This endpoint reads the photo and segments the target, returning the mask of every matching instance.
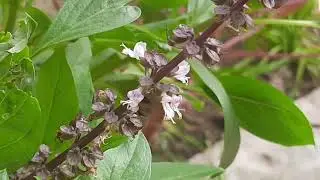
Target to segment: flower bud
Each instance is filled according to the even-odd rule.
[[[95,168],[96,166],[96,160],[97,158],[89,151],[91,150],[88,150],[84,151],[84,153],[82,159],[83,164],[88,168]]]
[[[71,165],[67,164],[63,163],[65,164],[62,164],[58,167],[61,173],[67,177],[70,178],[74,177],[76,174],[75,167],[74,169]]]
[[[185,47],[186,51],[188,54],[188,55],[192,56],[198,54],[200,50],[200,48],[196,43],[195,41],[190,41],[192,42],[188,42]]]
[[[182,48],[187,42],[192,41],[194,38],[194,30],[186,25],[181,24],[174,30],[173,31],[173,36],[171,40],[169,45],[170,45]]]
[[[13,179],[24,179],[28,177],[36,170],[36,166],[34,165],[28,164],[30,165],[28,165],[25,167],[23,167],[17,170],[15,175]]]
[[[174,85],[166,84],[158,84],[157,87],[161,92],[167,92],[171,94],[180,94],[180,91],[178,87]]]
[[[104,120],[111,124],[112,123],[114,123],[118,121],[118,116],[114,113],[116,112],[106,112],[104,115]]]
[[[104,103],[100,102],[95,102],[92,106],[92,110],[96,112],[102,112],[109,109]]]
[[[241,9],[241,11],[237,10],[239,11],[235,11],[231,12],[230,21],[231,19],[231,24],[234,28],[239,29],[241,27],[246,28],[255,26],[253,25],[253,21],[251,17],[243,12]]]
[[[88,123],[85,119],[81,118],[81,119],[76,121],[76,125],[75,125],[78,132],[82,133],[86,133],[91,131],[91,129],[88,124]]]
[[[143,123],[139,120],[141,119],[136,118],[138,117],[136,116],[132,117],[128,120],[137,128],[142,128],[143,127]]]
[[[112,104],[114,103],[116,98],[117,98],[117,95],[113,93],[114,92],[109,89],[105,89],[107,90],[98,90],[96,94],[96,97],[95,102],[101,102],[107,104]]]
[[[49,157],[50,151],[48,146],[44,144],[42,144],[41,146],[40,144],[39,151],[35,153],[34,157],[32,158],[31,162],[38,163],[45,163],[48,157]]]
[[[126,121],[128,122],[123,122],[125,123],[121,124],[120,129],[121,132],[125,135],[129,137],[135,136],[141,128],[136,127],[132,122]]]
[[[94,157],[99,160],[103,160],[104,159],[104,155],[100,147],[99,146],[95,146],[91,148],[91,152]]]
[[[153,85],[154,83],[152,79],[152,78],[145,76],[141,78],[140,77],[139,83],[141,87],[149,87]]]
[[[81,162],[82,156],[80,150],[80,149],[81,148],[77,147],[72,149],[68,152],[66,159],[68,163],[72,166],[76,166],[77,165]]]
[[[271,9],[275,7],[276,3],[275,4],[275,0],[260,0],[263,5],[267,8]]]
[[[205,47],[205,49],[203,53],[202,58],[203,62],[207,65],[213,65],[218,62],[220,61],[220,57],[219,57],[218,53],[213,50],[209,49],[210,48]]]
[[[39,177],[43,180],[48,179],[48,178],[51,174],[50,173],[44,165],[42,167],[37,169],[36,174],[37,177]]]
[[[61,125],[60,130],[57,135],[57,136],[61,141],[65,140],[69,140],[77,136],[77,134],[75,128],[71,126],[62,126]]]
[[[224,5],[219,5],[214,8],[214,13],[217,15],[225,15],[230,14],[230,6]]]
[[[144,63],[143,64],[146,68],[157,69],[158,69],[163,66],[167,64],[167,60],[165,56],[161,54],[154,51],[148,52],[148,50],[145,54],[145,57],[140,60]]]

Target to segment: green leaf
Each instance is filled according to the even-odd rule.
[[[183,0],[167,1],[159,1],[149,0],[145,0],[141,2],[143,3],[142,4],[147,6],[149,8],[155,10],[160,10],[166,8],[181,8],[181,6],[185,6],[186,5],[188,0]]]
[[[205,66],[201,64],[201,62],[194,60],[190,61],[191,66],[196,73],[206,85],[217,97],[222,107],[224,114],[225,119],[224,124],[225,122],[224,128],[225,126],[224,137],[224,150],[221,157],[220,166],[224,168],[228,167],[233,161],[238,152],[240,141],[239,122],[237,117],[235,113],[229,97],[226,92],[223,86],[220,82]]]
[[[97,173],[97,177],[81,177],[77,179],[83,179],[83,180],[87,179],[120,180],[120,179],[141,180],[149,180],[151,175],[151,153],[149,145],[144,135],[140,132],[134,139],[130,139],[125,143],[113,149],[108,150],[104,153],[105,157],[104,160],[100,161],[98,165]]]
[[[36,151],[41,143],[43,137],[44,127],[44,123],[41,119],[41,113],[39,105],[37,99],[22,91],[17,89],[5,90],[0,91],[0,159],[0,169],[8,168],[11,171],[16,169],[28,162]]]
[[[56,140],[56,133],[60,126],[67,124],[72,120],[73,120],[78,112],[78,105],[77,96],[74,85],[72,74],[67,63],[63,49],[59,49],[40,67],[40,71],[38,73],[38,80],[35,92],[40,104],[42,112],[42,121],[46,123],[45,137],[43,142],[49,146],[52,150],[56,149],[59,144]]]
[[[139,8],[132,6],[126,6],[124,5],[130,1],[128,0],[88,0],[84,1],[80,0],[68,0],[57,16],[55,20],[47,32],[39,43],[36,51],[38,51],[49,46],[62,42],[83,37],[110,30],[131,23],[139,17],[141,13]]]
[[[37,23],[27,14],[26,13],[26,17],[22,20],[19,22],[19,26],[13,35],[13,39],[11,40],[11,44],[14,46],[7,51],[10,53],[18,53],[27,47],[28,41],[35,29],[37,25]]]
[[[93,42],[94,46],[103,47],[103,49],[108,48],[113,48],[118,50],[122,50],[124,48],[120,46],[123,43],[128,46],[129,46],[133,47],[137,42],[142,40],[147,43],[149,49],[150,48],[157,48],[159,47],[158,43],[166,43],[166,39],[163,38],[156,35],[145,27],[132,24],[106,32],[98,34],[93,36]]]
[[[308,120],[300,110],[295,106],[294,102],[281,92],[267,84],[256,80],[238,76],[220,76],[220,80],[224,86],[232,101],[233,106],[238,117],[239,117],[241,126],[258,137],[277,143],[288,146],[314,144],[313,132]]]
[[[6,170],[4,169],[5,170],[0,170],[0,180],[9,180],[9,178]]]
[[[194,25],[200,24],[212,18],[213,16],[213,2],[210,0],[189,0],[188,7],[188,12],[189,16],[188,23]]]
[[[91,107],[92,105],[92,100],[94,91],[90,71],[90,62],[92,55],[90,41],[88,38],[83,38],[67,46],[66,51],[66,55],[67,61],[71,70],[76,89],[79,105],[81,112],[87,117],[92,111]]]
[[[109,149],[117,147],[122,144],[128,140],[128,137],[126,136],[114,133],[114,135],[113,133],[109,139],[108,137],[108,139],[102,147],[103,151],[105,151]]]
[[[175,163],[165,162],[162,162],[158,163],[152,163],[152,171],[151,180],[196,180],[203,179],[206,177],[212,177],[210,178],[216,177],[222,174],[223,173],[223,169],[218,168],[214,168],[202,165],[196,165],[184,163]]]
[[[32,44],[36,41],[40,39],[39,38],[43,36],[48,29],[51,24],[51,20],[50,19],[45,13],[38,9],[34,7],[30,7],[26,9],[26,13],[35,21],[37,25],[34,32],[33,32],[29,42]]]
[[[154,22],[161,20],[170,18],[175,16],[181,14],[181,8],[186,7],[188,0],[175,0],[167,1],[143,0],[139,5],[141,8],[142,13],[142,17],[145,23]],[[167,12],[168,13],[163,13],[163,12]]]
[[[9,9],[8,12],[8,19],[6,20],[5,31],[6,32],[12,32],[14,30],[17,18],[18,13],[20,8],[19,8],[21,0],[11,0],[9,1],[4,1],[4,3],[8,3],[8,4],[7,8]]]
[[[130,63],[130,61],[128,58],[126,59],[121,58],[119,54],[116,50],[109,48],[98,53],[93,57],[90,65],[92,78],[93,80],[94,81],[106,75],[114,72],[114,70],[115,70],[126,64]]]
[[[9,0],[1,0],[0,3],[0,31],[3,31],[6,23],[7,23],[8,19],[9,19],[10,7]]]
[[[9,55],[8,51],[12,46],[10,42],[12,40],[12,36],[11,33],[7,32],[9,33],[0,32],[0,62],[6,57]]]
[[[132,74],[127,74],[116,72],[114,72],[109,74],[95,81],[94,84],[96,88],[97,89],[110,88],[117,91],[117,92],[121,97],[121,95],[125,97],[128,91],[129,91],[135,88],[139,85],[139,76]]]

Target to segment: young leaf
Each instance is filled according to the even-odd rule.
[[[78,112],[78,104],[77,97],[71,72],[66,61],[65,54],[63,49],[58,49],[40,68],[38,75],[38,81],[36,85],[36,92],[35,92],[40,104],[42,112],[42,121],[46,123],[45,135],[43,143],[48,145],[52,151],[55,149],[57,144],[56,138],[56,133],[60,126],[67,124],[72,120],[73,120]]]
[[[140,132],[133,140],[131,139],[125,143],[113,149],[107,150],[104,154],[105,156],[104,160],[100,161],[98,165],[97,173],[97,177],[79,177],[78,179],[84,180],[91,179],[118,180],[122,179],[139,180],[149,180],[151,175],[151,153],[149,145],[144,135]]]
[[[67,61],[71,70],[76,89],[80,109],[82,113],[86,116],[88,116],[92,111],[91,109],[94,90],[91,78],[90,69],[90,61],[92,57],[92,55],[90,41],[88,38],[83,38],[81,39],[80,39],[76,42],[69,45],[66,49],[66,55]]]
[[[201,62],[195,60],[191,60],[190,63],[192,68],[196,73],[206,85],[217,97],[222,107],[224,114],[225,120],[224,143],[224,150],[221,158],[220,167],[224,168],[228,167],[233,161],[238,151],[240,142],[240,138],[239,125],[238,119],[235,113],[229,97],[226,92],[224,88],[220,82],[205,66],[201,64]]]
[[[16,169],[28,162],[36,151],[41,143],[43,136],[44,126],[44,122],[41,121],[41,114],[39,105],[37,99],[22,91],[17,89],[10,89],[6,90],[2,90],[0,93],[0,157],[0,169],[6,168],[11,171]]]
[[[139,17],[141,13],[139,8],[132,6],[124,6],[131,0],[88,0],[84,1],[80,0],[68,0],[57,16],[55,20],[36,48],[36,52],[42,49],[47,47],[61,42],[79,38],[110,30],[131,23]]]
[[[152,163],[152,167],[151,180],[190,180],[203,179],[207,177],[212,177],[210,178],[216,177],[222,174],[223,173],[223,169],[218,168],[214,168],[202,165],[196,165],[185,163],[177,163],[161,162],[159,163]]]
[[[292,100],[282,93],[268,84],[255,80],[238,76],[221,76],[219,79],[224,86],[231,99],[234,108],[236,113],[239,118],[241,126],[258,137],[277,143],[288,146],[314,144],[313,132],[308,120],[304,115],[295,105]]]
[[[6,170],[4,169],[5,170],[0,170],[0,180],[9,180],[9,178]]]

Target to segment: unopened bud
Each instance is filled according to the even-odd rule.
[[[190,41],[192,42],[188,42],[185,47],[186,51],[188,54],[188,55],[192,56],[198,54],[200,50],[200,48],[196,43],[195,41]]]
[[[91,128],[89,126],[87,121],[82,118],[81,119],[76,121],[76,128],[78,131],[78,132],[82,133],[86,133],[91,131]]]
[[[100,112],[104,111],[108,109],[106,105],[102,102],[95,102],[92,106],[92,110],[96,112]]]
[[[114,113],[116,112],[106,112],[104,115],[104,120],[111,124],[112,123],[114,123],[118,121],[118,116]]]
[[[96,96],[96,102],[102,102],[106,104],[112,104],[114,103],[116,98],[117,98],[116,94],[112,93],[114,92],[109,89],[105,89],[107,90],[101,90],[97,91]]]
[[[60,172],[69,178],[71,178],[75,176],[76,175],[75,172],[75,167],[74,169],[71,165],[67,164],[63,164],[59,166],[59,168]]]
[[[149,87],[153,85],[154,83],[152,79],[152,78],[145,76],[141,78],[140,78],[139,82],[142,87]]]
[[[74,166],[78,165],[81,161],[82,157],[80,150],[80,148],[78,147],[71,149],[68,153],[66,158],[68,163],[72,166]]]
[[[275,4],[275,0],[260,0],[263,5],[267,8],[271,9],[275,7],[276,3]]]
[[[202,60],[203,60],[205,64],[210,65],[212,65],[220,61],[220,57],[219,57],[218,53],[213,50],[212,50],[208,48],[206,46],[202,56]]]
[[[144,63],[143,64],[146,68],[157,69],[158,69],[163,66],[167,64],[167,60],[165,56],[161,54],[154,51],[148,52],[149,51],[145,52],[145,56],[140,60]]]
[[[77,136],[77,134],[75,128],[71,126],[61,126],[57,136],[58,136],[59,139],[63,141],[64,140],[69,140]]]
[[[31,161],[37,163],[45,163],[48,157],[49,157],[50,151],[48,146],[44,144],[40,145],[38,153],[37,151]]]
[[[174,30],[173,31],[173,36],[171,40],[170,41],[171,45],[178,47],[182,47],[188,42],[193,40],[194,38],[194,30],[186,25],[181,24]]]
[[[217,15],[226,15],[230,13],[230,6],[224,5],[219,5],[214,8],[214,13]]]

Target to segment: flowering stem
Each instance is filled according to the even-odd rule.
[[[47,164],[46,166],[49,171],[51,171],[54,169],[63,162],[66,158],[67,153],[74,147],[78,147],[81,149],[83,148],[104,132],[105,132],[106,128],[109,124],[107,121],[103,121],[97,126],[88,134],[72,145],[72,147],[71,147],[60,154],[48,163]],[[125,114],[126,109],[125,106],[119,106],[115,111],[115,112],[118,116],[120,120]],[[95,114],[90,117],[89,118],[89,119],[101,117],[103,116],[104,112],[100,112],[99,114]]]
[[[54,170],[58,166],[65,161],[68,152],[74,147],[84,148],[86,146],[96,138],[102,134],[110,124],[105,121],[101,122],[101,123],[85,136],[80,139],[80,140],[76,142],[69,148],[46,164],[47,169],[50,171]],[[182,51],[175,57],[165,66],[157,72],[153,78],[154,82],[155,83],[159,82],[162,78],[166,76],[177,66],[184,60],[188,57],[186,53]],[[201,47],[203,44],[225,20],[229,19],[228,15],[227,17],[218,19],[196,39],[197,44]],[[116,114],[120,119],[124,117],[127,110],[125,106],[121,105],[115,110]],[[242,8],[242,6],[250,0],[238,0],[231,8],[231,10],[236,10]],[[93,118],[102,117],[104,115],[94,115]],[[32,175],[25,179],[32,179],[33,177]]]
[[[172,59],[168,64],[159,70],[156,74],[153,79],[155,84],[156,83],[158,82],[167,75],[171,73],[170,72],[184,60],[187,59],[187,54],[183,51],[181,51],[177,56]],[[196,39],[196,43],[201,47],[204,43],[218,28],[220,26],[227,20],[229,19],[229,16],[226,16],[228,17],[218,19]],[[231,7],[231,11],[234,11],[239,9],[243,7],[243,5],[247,3],[250,0],[239,0]]]

